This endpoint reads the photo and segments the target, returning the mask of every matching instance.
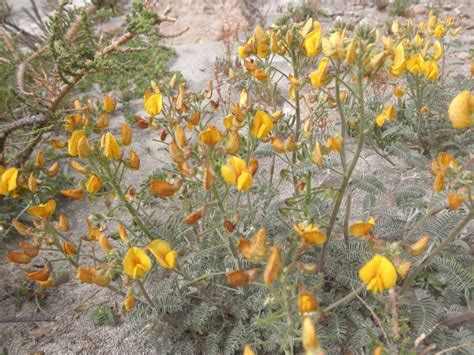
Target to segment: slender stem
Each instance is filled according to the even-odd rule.
[[[351,191],[347,194],[346,201],[345,211],[344,222],[343,226],[344,240],[347,248],[349,245],[349,222],[351,207],[352,197],[352,193]]]
[[[149,305],[152,309],[156,307],[155,306],[151,298],[145,288],[141,280],[137,278],[136,280],[138,286],[142,292]]]
[[[363,68],[359,60],[357,87],[359,110],[359,133],[358,142],[350,165],[344,175],[343,179],[331,216],[327,232],[327,240],[322,249],[319,265],[322,272],[324,269],[325,256],[335,224],[340,207],[346,190],[361,153],[365,140],[365,104],[364,99],[363,76]]]
[[[136,222],[147,236],[151,240],[155,239],[152,234],[144,223],[141,219],[137,212],[130,203],[125,196],[120,186],[115,179],[107,163],[103,165],[112,185],[114,188],[119,198],[123,203]]]
[[[455,229],[453,229],[446,239],[445,239],[412,271],[405,281],[399,293],[401,295],[405,292],[417,276],[432,260],[436,256],[454,241],[454,240],[467,224],[471,221],[474,216],[474,209],[471,210],[458,224]]]
[[[361,285],[361,286],[344,297],[335,302],[324,309],[324,313],[327,313],[341,305],[342,305],[350,301],[354,298],[366,287],[365,285]]]

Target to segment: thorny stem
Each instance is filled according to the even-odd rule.
[[[455,229],[453,229],[446,239],[445,239],[417,266],[407,278],[404,283],[399,293],[401,295],[405,292],[417,276],[432,260],[436,256],[446,247],[454,241],[454,240],[467,224],[471,221],[474,216],[474,209],[471,209],[469,213],[459,222]]]
[[[295,114],[296,118],[295,137],[295,142],[298,142],[300,134],[301,128],[301,122],[300,101],[299,90],[297,87],[295,90]],[[292,62],[293,74],[296,80],[298,80],[298,75],[296,55],[292,50]],[[294,194],[298,196],[297,181],[297,176],[293,173]],[[294,169],[297,161],[297,149],[292,154],[292,169]]]
[[[344,195],[350,181],[353,172],[360,156],[365,140],[365,109],[363,85],[363,71],[362,64],[359,59],[358,67],[359,65],[358,74],[357,87],[359,110],[359,135],[356,149],[350,165],[344,175],[342,183],[331,216],[328,229],[327,230],[327,241],[323,246],[319,263],[321,272],[324,268],[325,256],[340,208]]]

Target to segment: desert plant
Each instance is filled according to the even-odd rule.
[[[162,353],[255,354],[255,349],[264,353],[340,353],[346,351],[404,353],[454,348],[463,351],[472,343],[472,336],[456,317],[467,314],[474,284],[468,265],[472,260],[462,234],[474,215],[472,159],[455,151],[440,152],[431,160],[420,154],[412,156],[414,162],[424,158],[423,178],[433,182],[433,188],[426,189],[414,183],[393,188],[373,174],[363,174],[357,167],[375,126],[390,125],[396,118],[395,105],[387,103],[382,112],[375,99],[380,93],[380,73],[384,73],[393,86],[410,67],[400,49],[416,53],[418,44],[404,39],[388,48],[380,44],[377,30],[361,23],[352,32],[341,22],[324,32],[320,23],[310,18],[303,22],[281,21],[266,31],[260,25],[238,51],[244,70],[233,77],[241,88],[240,96],[223,108],[215,98],[212,81],[207,89],[193,93],[175,79],[154,82],[144,89],[144,107],[148,115],[135,117],[135,126],[155,132],[170,160],[139,184],[125,180],[142,165],[133,145],[133,127],[126,123],[120,123],[119,134],[108,126],[107,114],[113,114],[117,103],[110,96],[88,101],[77,100],[64,121],[69,140],[62,149],[65,159],[78,174],[78,182],[62,187],[61,194],[70,199],[102,203],[103,211],[91,214],[87,221],[88,235],[80,240],[68,233],[71,227],[55,200],[40,200],[36,192],[44,188],[36,178],[46,172],[10,166],[2,172],[0,188],[7,202],[19,194],[32,201],[28,212],[33,224],[12,220],[15,231],[31,239],[6,255],[11,262],[28,265],[44,249],[62,256],[54,262],[68,262],[80,281],[109,289],[123,297],[123,312],[129,314],[128,332],[137,332]],[[472,124],[472,93],[462,90],[444,110],[456,131],[466,135]],[[47,263],[39,270],[28,270],[26,278],[42,288],[55,287],[55,263]],[[46,163],[38,154],[35,160],[37,170]],[[284,69],[274,63],[277,56],[288,64]],[[377,153],[390,160],[390,151]],[[362,202],[362,208],[354,209],[355,202]],[[412,91],[417,84],[407,80]],[[278,90],[282,82],[287,91]]]

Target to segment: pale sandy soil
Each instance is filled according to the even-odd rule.
[[[41,310],[33,300],[25,302],[20,311],[15,310],[14,299],[24,274],[18,267],[6,262],[3,256],[5,250],[12,250],[15,240],[7,245],[0,241],[0,318],[13,315],[32,317],[46,314],[56,319],[51,322],[37,322],[0,324],[0,347],[8,350],[10,354],[29,354],[37,351],[52,354],[96,353],[101,354],[135,353],[139,352],[150,353],[154,352],[154,348],[141,348],[133,336],[125,339],[120,317],[118,327],[96,326],[90,320],[87,312],[105,303],[119,311],[121,299],[104,290],[95,295],[97,287],[80,284],[72,274],[69,282],[53,289],[45,301],[40,302]],[[171,68],[182,72],[190,87],[196,89],[204,88],[213,77],[215,57],[224,55],[224,47],[221,41],[223,25],[246,27],[248,20],[243,2],[238,0],[205,0],[201,1],[189,0],[166,0],[162,4],[173,3],[174,14],[178,19],[175,25],[162,28],[164,33],[176,33],[189,26],[190,30],[182,36],[166,41],[176,49],[178,56]],[[154,136],[149,130],[135,132],[134,147],[142,159],[142,169],[127,178],[130,183],[136,185],[167,158],[159,151],[160,145],[153,141]],[[372,173],[389,180],[387,184],[395,190],[409,179],[420,175],[417,171],[408,171],[402,177],[401,170],[391,167],[380,157],[366,152],[357,169],[361,172]],[[374,24],[383,25],[389,22],[389,16],[385,13],[380,14],[373,8],[346,6],[344,14],[340,10],[342,1],[338,1],[335,6],[323,8],[335,16],[344,15],[347,20],[355,23],[364,19]],[[87,202],[62,203],[73,227],[68,236],[76,240],[86,234],[85,220],[90,212]],[[474,44],[472,19],[474,10],[467,0],[467,6],[449,8],[450,13],[461,16],[469,16],[462,19],[463,24],[470,29],[463,31],[460,39],[471,48]],[[288,1],[274,1],[264,10],[267,15],[267,25],[278,16],[278,7],[287,5]],[[92,297],[81,310],[74,312],[74,308],[90,297]],[[335,19],[334,17],[322,19],[324,26]],[[117,123],[121,121],[120,112],[111,121]],[[468,74],[468,66],[459,68],[460,72]],[[141,109],[137,100],[137,112]],[[261,162],[264,169],[267,162]],[[34,261],[41,265],[41,259]],[[422,179],[427,179],[426,175],[421,175]],[[166,207],[157,205],[161,209]],[[426,15],[422,13],[417,17]]]

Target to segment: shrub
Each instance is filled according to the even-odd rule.
[[[6,255],[11,262],[28,265],[45,247],[56,250],[76,271],[79,281],[103,287],[123,296],[123,312],[129,314],[129,330],[149,334],[148,340],[161,352],[218,354],[274,352],[318,354],[323,351],[388,352],[428,351],[434,347],[462,349],[473,335],[460,325],[455,331],[447,327],[456,315],[466,312],[474,283],[466,265],[473,261],[460,235],[473,216],[471,160],[454,148],[429,158],[409,149],[399,135],[392,136],[389,150],[374,150],[388,160],[397,149],[406,155],[407,161],[431,168],[433,191],[409,184],[394,192],[375,175],[355,173],[366,142],[376,137],[383,145],[386,131],[376,131],[397,123],[401,107],[412,107],[415,122],[424,126],[425,112],[420,90],[443,80],[438,65],[444,56],[443,43],[453,24],[451,19],[441,20],[431,14],[427,26],[393,23],[391,35],[379,40],[378,31],[360,23],[351,33],[341,21],[324,33],[320,22],[310,19],[300,24],[288,20],[267,30],[257,26],[252,37],[237,49],[244,69],[231,77],[241,89],[240,97],[223,108],[214,100],[212,81],[205,91],[191,92],[174,78],[150,83],[144,94],[145,117],[135,117],[135,127],[155,131],[168,154],[169,163],[158,168],[143,183],[128,185],[124,178],[140,168],[140,158],[132,146],[134,128],[125,122],[115,131],[107,127],[117,103],[107,95],[101,101],[77,102],[63,123],[69,137],[66,147],[58,147],[78,174],[78,182],[64,187],[60,192],[69,199],[103,203],[104,210],[87,218],[88,236],[79,240],[65,233],[72,227],[54,199],[38,199],[38,192],[45,188],[37,179],[47,173],[40,157],[30,169],[10,167],[2,173],[0,190],[8,199],[20,195],[32,201],[28,212],[34,223],[12,222],[17,231],[30,239]],[[450,119],[458,134],[467,136],[472,124],[472,93],[463,90],[443,111],[444,122]],[[42,288],[55,287],[55,265],[49,261],[39,270],[28,269],[26,278]],[[408,136],[422,153],[430,143],[407,123]],[[288,63],[287,70],[273,64],[277,56]],[[393,95],[383,86],[382,79],[397,87]],[[359,200],[363,202],[359,213],[351,206]],[[101,253],[92,253],[88,245],[97,245]],[[288,91],[281,94],[278,84],[283,82]],[[322,174],[330,176],[330,184],[321,181]],[[348,145],[353,135],[356,146]]]

